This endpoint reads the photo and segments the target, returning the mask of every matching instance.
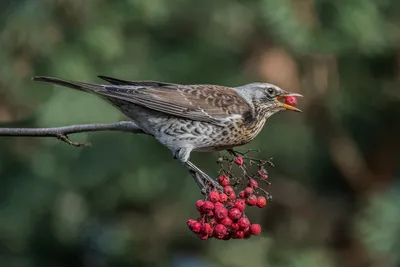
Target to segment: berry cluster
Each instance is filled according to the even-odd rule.
[[[257,223],[252,224],[246,215],[245,210],[247,206],[256,206],[263,209],[267,204],[267,198],[259,194],[258,190],[269,196],[267,192],[261,189],[255,179],[249,179],[244,189],[240,191],[237,195],[231,183],[231,179],[224,174],[219,176],[218,182],[223,188],[223,193],[216,190],[209,191],[205,200],[197,200],[196,207],[201,216],[196,220],[190,219],[186,222],[191,231],[198,235],[200,239],[205,240],[212,237],[225,240],[249,238],[253,235],[257,235],[261,233],[261,226]],[[243,157],[238,157],[233,161],[239,166],[243,166]],[[268,176],[260,171],[258,176],[262,179],[266,179]]]

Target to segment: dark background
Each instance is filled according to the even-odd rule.
[[[200,241],[186,228],[186,219],[196,216],[195,202],[201,195],[185,169],[173,158],[168,150],[149,137],[115,132],[71,135],[75,141],[90,141],[94,146],[87,148],[74,148],[53,138],[0,138],[0,266],[69,266],[182,266],[317,267],[400,266],[400,187],[399,178],[400,120],[400,2],[396,0],[251,0],[247,1],[221,0],[186,1],[182,0],[43,0],[0,1],[0,7],[0,127],[50,127],[82,123],[111,122],[126,119],[116,110],[95,96],[31,81],[33,75],[45,75],[90,82],[100,82],[95,75],[104,75],[133,80],[158,80],[177,83],[207,83],[236,86],[255,81],[267,81],[306,96],[298,102],[304,113],[282,112],[270,118],[261,134],[251,143],[240,149],[260,148],[263,158],[274,157],[275,168],[269,169],[274,203],[252,214],[252,220],[264,226],[262,235],[248,240]],[[193,161],[213,176],[217,173],[216,154],[193,154]]]

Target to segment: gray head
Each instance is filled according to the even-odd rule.
[[[282,110],[288,110],[300,112],[302,111],[293,106],[289,105],[284,102],[286,97],[289,96],[302,97],[302,95],[296,93],[292,93],[288,92],[273,84],[267,83],[255,82],[257,83],[252,83],[238,87],[232,88],[244,97],[247,101],[253,103],[254,107],[261,110],[272,114]]]

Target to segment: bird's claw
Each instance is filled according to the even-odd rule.
[[[194,179],[197,185],[198,185],[200,189],[202,194],[205,195],[210,191],[215,189],[222,192],[223,190],[222,186],[209,176],[207,174],[203,173],[198,173],[194,171],[192,171],[190,172]]]
[[[185,164],[196,183],[199,187],[203,194],[206,194],[208,190],[216,189],[219,191],[223,190],[222,186],[196,166],[188,160]]]
[[[205,186],[202,188],[202,192],[207,193],[210,191],[215,190],[215,189],[221,192],[223,191],[223,187],[217,182],[209,176],[205,174],[203,174],[202,177],[203,177]]]

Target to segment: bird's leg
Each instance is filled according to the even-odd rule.
[[[196,183],[200,188],[203,194],[205,194],[207,189],[206,184],[207,182],[211,184],[216,188],[222,190],[222,187],[213,179],[188,160],[190,156],[191,148],[181,148],[181,149],[174,151],[173,152],[174,158],[179,160],[185,167],[189,169],[189,171]]]
[[[186,161],[184,164],[189,170],[198,174],[207,182],[213,185],[215,189],[222,190],[222,186],[220,185],[213,179],[208,175],[201,170],[195,165],[191,162],[190,161]]]
[[[241,153],[232,149],[227,149],[227,152],[233,156],[235,157],[239,155]]]
[[[202,179],[200,175],[196,172],[191,170],[189,170],[190,175],[192,175],[193,179],[199,187],[201,191],[202,190],[203,192],[203,189],[207,186],[204,183],[204,179]]]
[[[195,171],[189,170],[189,172],[198,186],[199,186],[200,189],[202,194],[206,194],[206,187],[204,182],[204,178],[203,178],[197,173]]]

